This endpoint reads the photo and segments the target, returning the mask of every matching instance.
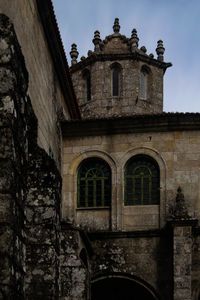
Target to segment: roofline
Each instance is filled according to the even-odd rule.
[[[62,122],[61,125],[63,137],[95,136],[104,135],[122,134],[131,133],[164,132],[186,130],[200,130],[200,113],[161,113],[163,114],[141,115],[135,115],[131,117],[127,117],[107,119],[84,120],[80,121],[68,122]]]
[[[111,53],[113,54],[107,54],[97,53],[93,52],[91,55],[79,62],[75,64],[70,67],[70,72],[72,73],[84,68],[89,65],[97,61],[105,61],[124,60],[131,60],[129,59],[143,61],[144,63],[148,63],[151,65],[156,66],[164,70],[164,72],[165,72],[167,68],[172,66],[172,63],[166,63],[150,57],[149,56],[144,54],[144,55],[138,52],[133,53],[121,54]]]
[[[44,31],[50,51],[56,72],[59,80],[66,104],[68,108],[71,119],[80,119],[81,116],[76,97],[73,87],[72,80],[69,72],[69,68],[67,60],[61,38],[53,7],[52,0],[36,0],[39,13],[42,23]]]

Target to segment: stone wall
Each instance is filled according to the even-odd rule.
[[[124,233],[113,235],[110,233],[94,234],[89,235],[92,241],[92,245],[94,249],[94,255],[91,263],[92,269],[92,278],[105,277],[109,275],[116,276],[114,275],[123,276],[134,276],[136,280],[139,280],[145,287],[145,283],[153,288],[163,300],[172,300],[172,258],[171,254],[172,246],[172,240],[168,231],[158,236],[149,235],[144,233],[137,237],[137,233],[130,235]]]
[[[79,222],[88,228],[102,230],[106,230],[105,225],[110,223],[104,219],[110,217],[112,230],[126,230],[153,229],[165,226],[167,215],[176,197],[177,188],[181,186],[190,215],[199,218],[200,214],[199,200],[199,172],[200,142],[199,131],[185,131],[159,132],[116,134],[115,135],[87,136],[69,138],[63,142],[63,194],[62,213],[64,218],[70,218],[76,222],[77,217]],[[95,210],[93,216],[91,209],[87,214],[87,225],[85,219],[85,212],[78,209],[76,205],[77,201],[77,169],[82,160],[88,157],[99,157],[103,159],[110,165],[112,172],[112,210],[110,215],[106,211],[102,210],[97,214]],[[137,154],[142,154],[149,155],[157,161],[160,169],[160,206],[138,207],[134,206],[130,207],[124,206],[124,167],[129,158]]]
[[[11,5],[9,1],[4,1],[1,3],[0,12],[8,16],[13,24],[25,59],[26,66],[29,76],[28,94],[30,97],[34,112],[38,120],[38,144],[49,154],[50,151],[54,156],[58,167],[60,167],[60,131],[58,123],[60,114],[66,119],[69,119],[69,116],[65,101],[57,76],[55,72],[52,58],[49,50],[39,14],[38,11],[36,0],[32,0],[28,1],[24,0],[13,0]]]
[[[0,174],[0,299],[57,299],[88,299],[89,291],[87,255],[82,256],[79,251],[86,248],[80,236],[79,231],[66,229],[62,231],[60,225],[61,185],[61,177],[56,163],[37,143],[38,126],[37,119],[34,113],[28,93],[28,74],[18,41],[12,24],[7,16],[0,14],[0,21],[0,150],[0,163],[1,167]],[[75,236],[75,242],[71,243],[71,236]],[[70,280],[71,282],[66,291],[65,287]],[[71,245],[72,253],[68,251]],[[79,243],[75,245],[78,238]]]
[[[59,271],[60,267],[59,263],[60,243],[60,219],[61,179],[59,173],[56,168],[55,163],[45,152],[45,151],[36,147],[33,153],[29,153],[29,163],[27,173],[27,196],[25,204],[26,224],[26,232],[27,236],[26,243],[26,270],[25,287],[26,299],[41,299],[45,297],[45,299],[58,299],[59,295]]]
[[[90,257],[85,244],[81,238],[79,230],[72,228],[68,225],[63,223],[61,227],[61,239],[60,262],[60,280],[61,284],[60,289],[60,299],[71,300],[78,300],[76,299],[85,300],[90,300]]]
[[[28,128],[31,122],[31,117],[29,120],[29,114],[31,106],[27,93],[28,76],[16,37],[12,25],[5,15],[0,15],[0,116],[0,163],[1,167],[0,174],[0,264],[0,299],[23,299],[24,295],[24,286],[23,286],[25,271],[25,243],[26,237],[24,225],[26,217],[25,218],[24,208],[26,197],[26,171],[28,156],[28,139],[29,137]],[[34,133],[36,122],[32,128]]]
[[[200,295],[200,272],[199,268],[200,262],[200,233],[199,229],[195,229],[197,230],[193,230],[192,247],[192,266],[191,270],[192,278],[192,284],[191,282],[192,288],[192,299],[197,300],[199,299]]]
[[[150,66],[140,61],[129,58],[130,59],[118,60],[113,61],[121,65],[120,88],[120,96],[112,96],[112,68],[113,60],[103,61],[97,61],[84,68],[89,70],[91,75],[91,100],[87,101],[87,88],[86,81],[83,75],[84,69],[80,67],[80,70],[72,71],[72,77],[75,90],[80,107],[83,119],[93,118],[97,118],[118,116],[124,116],[136,114],[157,113],[161,113],[163,110],[163,69],[154,66]],[[140,87],[140,78],[141,68],[145,65],[149,67],[148,82],[149,83],[146,100],[140,99],[139,89]]]
[[[59,291],[59,274],[58,270],[59,238],[58,232],[59,226],[61,180],[54,161],[37,145],[37,121],[32,108],[30,100],[27,95],[28,83],[28,75],[17,39],[12,25],[5,15],[0,16],[0,30],[1,36],[0,47],[1,77],[0,104],[1,121],[0,125],[1,149],[0,196],[0,229],[1,235],[0,239],[1,251],[1,280],[0,291],[1,299],[35,299],[41,296],[53,297],[57,299]],[[42,275],[42,279],[38,275]]]

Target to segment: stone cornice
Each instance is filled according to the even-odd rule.
[[[96,240],[116,239],[125,238],[130,238],[153,237],[157,237],[164,236],[168,235],[168,231],[165,229],[159,230],[161,229],[157,229],[153,230],[145,230],[131,231],[127,231],[123,232],[123,231],[118,232],[104,231],[101,232],[101,231],[92,232],[88,233],[88,235],[91,241]]]
[[[156,66],[164,70],[164,72],[167,68],[172,66],[172,64],[170,63],[163,62],[155,59],[145,54],[139,53],[140,52],[121,54],[101,54],[103,53],[98,54],[94,52],[91,55],[76,64],[69,68],[71,73],[78,71],[76,70],[81,70],[97,61],[107,61],[126,60],[132,60],[141,61],[150,65]]]
[[[130,133],[160,132],[176,131],[189,130],[200,130],[200,113],[162,113],[164,114],[140,115],[135,115],[131,117],[104,119],[89,120],[73,121],[72,122],[66,121],[61,124],[62,128],[62,133],[64,137],[92,136],[103,135],[123,134]]]
[[[171,228],[178,227],[184,227],[188,226],[192,227],[196,227],[198,223],[198,220],[197,219],[189,218],[173,218],[175,219],[168,220],[168,226],[173,227]]]

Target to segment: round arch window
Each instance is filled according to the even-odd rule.
[[[131,158],[130,158],[125,167],[125,205],[155,205],[159,204],[160,200],[160,172],[159,167],[156,161],[150,157],[145,155],[137,155]]]
[[[109,165],[103,159],[99,158],[88,158],[83,161],[80,165],[78,171],[78,176],[77,185],[78,193],[77,206],[78,208],[97,207],[103,207],[110,206],[111,202],[111,170]]]

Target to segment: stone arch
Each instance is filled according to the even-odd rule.
[[[115,227],[117,215],[116,214],[116,182],[117,166],[115,161],[107,152],[96,150],[89,150],[81,152],[78,156],[74,158],[72,162],[68,167],[68,172],[67,177],[63,179],[63,187],[64,185],[63,193],[67,192],[68,198],[67,200],[66,197],[63,197],[65,203],[62,204],[62,215],[65,220],[67,216],[72,216],[68,221],[76,220],[76,212],[77,206],[76,208],[77,198],[77,182],[78,168],[82,161],[88,158],[97,157],[95,158],[100,158],[106,162],[109,166],[111,170],[112,184],[111,189],[112,187],[111,198],[111,218],[110,222],[113,229]],[[66,191],[65,189],[66,186]]]
[[[163,227],[165,223],[165,218],[166,210],[165,212],[166,202],[166,164],[164,160],[157,150],[152,148],[144,147],[139,147],[132,149],[125,153],[121,160],[121,167],[122,181],[124,184],[124,172],[125,166],[128,160],[132,157],[136,155],[145,155],[150,157],[154,159],[157,163],[159,167],[160,171],[160,196],[159,217],[159,227]],[[124,197],[124,185],[123,183],[122,194],[123,192],[122,197]]]
[[[96,277],[91,281],[91,300],[100,300],[102,296],[102,298],[106,300],[119,300],[128,299],[126,300],[132,299],[134,294],[134,299],[153,300],[160,300],[160,297],[152,286],[143,280],[135,276],[121,273],[116,273],[114,274],[107,274]]]
[[[192,299],[196,300],[200,300],[200,284],[199,280],[196,280],[192,282]]]

